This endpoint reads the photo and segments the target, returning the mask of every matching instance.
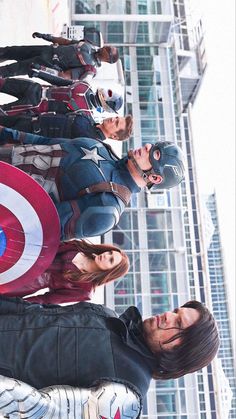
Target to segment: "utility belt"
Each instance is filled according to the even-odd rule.
[[[36,134],[40,134],[41,132],[41,128],[40,124],[39,117],[32,117],[32,133]]]

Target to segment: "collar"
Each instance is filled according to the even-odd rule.
[[[99,127],[95,125],[96,132],[96,136],[99,140],[103,141],[107,138],[106,137],[102,131]]]
[[[135,306],[131,306],[118,318],[112,318],[112,322],[113,328],[115,325],[115,331],[119,333],[122,337],[125,344],[134,350],[142,355],[146,360],[152,370],[155,370],[157,366],[157,360],[146,344],[143,337],[143,324],[141,315],[139,311]]]
[[[127,187],[129,188],[132,193],[137,193],[141,191],[141,189],[136,183],[130,173],[127,166],[128,158],[128,156],[125,157],[116,162],[116,164],[119,170],[119,175],[122,180]],[[115,178],[114,181],[115,183]]]

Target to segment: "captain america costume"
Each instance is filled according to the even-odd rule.
[[[66,139],[52,139],[5,128],[0,128],[0,144],[12,143],[17,146],[8,145],[0,148],[0,160],[6,161],[28,173],[43,186],[53,200],[59,215],[61,226],[61,240],[67,240],[73,238],[84,238],[92,236],[102,235],[114,227],[118,222],[121,214],[125,207],[124,201],[112,193],[104,192],[88,194],[78,197],[79,192],[92,185],[103,182],[112,182],[127,187],[131,193],[138,193],[140,189],[134,181],[127,168],[126,164],[128,158],[119,159],[100,141],[88,138],[83,138],[70,140]]]

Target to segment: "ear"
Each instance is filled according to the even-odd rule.
[[[154,174],[150,174],[148,177],[150,182],[154,184],[158,184],[162,183],[163,179],[164,178],[160,175]]]
[[[117,134],[112,134],[110,138],[114,140],[118,140],[118,138]]]

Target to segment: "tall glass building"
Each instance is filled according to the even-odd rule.
[[[231,330],[231,325],[229,320],[230,316],[230,312],[228,302],[227,288],[225,279],[224,264],[219,226],[216,197],[215,193],[214,193],[206,197],[206,205],[211,215],[211,218],[215,228],[210,246],[208,250],[208,260],[210,276],[213,309],[214,315],[217,320],[219,328],[221,340],[221,344],[218,356],[220,358],[225,375],[228,379],[232,394],[231,410],[229,416],[230,419],[236,419],[236,383],[235,362],[235,358],[233,350],[232,333],[236,332]]]
[[[145,191],[133,197],[129,207],[125,211],[115,229],[106,234],[104,241],[116,244],[126,251],[130,259],[131,269],[127,276],[106,287],[105,294],[106,304],[120,313],[130,305],[136,305],[145,317],[178,307],[190,299],[199,299],[211,309],[210,285],[208,271],[206,270],[207,258],[204,246],[194,158],[194,153],[191,129],[191,107],[199,90],[206,65],[201,20],[194,22],[190,0],[71,0],[71,25],[94,26],[103,33],[104,42],[118,47],[124,70],[126,91],[125,113],[131,113],[134,118],[134,128],[133,137],[123,145],[123,155],[131,148],[138,148],[147,142],[154,143],[158,140],[171,140],[181,146],[186,156],[187,172],[183,183],[169,191]],[[152,381],[143,409],[143,418],[180,419],[225,419],[218,416],[219,406],[213,380],[216,370],[213,363],[207,368],[177,380],[161,381]]]

